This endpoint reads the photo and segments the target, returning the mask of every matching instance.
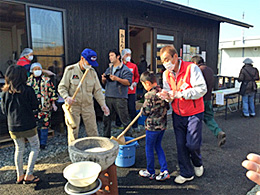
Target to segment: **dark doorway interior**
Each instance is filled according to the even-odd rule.
[[[8,2],[0,2],[0,58],[0,71],[4,74],[8,66],[18,59],[23,48],[27,46],[26,26],[25,13],[25,6],[21,4],[17,4]]]

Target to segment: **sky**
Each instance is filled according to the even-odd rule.
[[[230,40],[239,38],[242,39],[242,30],[244,29],[244,38],[251,37],[260,37],[260,0],[167,0],[173,2],[194,8],[211,13],[222,16],[242,22],[255,26],[252,28],[245,28],[227,23],[220,23],[220,41],[225,40]],[[244,12],[244,19],[241,18]]]

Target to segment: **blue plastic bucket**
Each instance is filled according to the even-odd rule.
[[[143,125],[144,126],[145,125],[145,121],[147,117],[148,116],[145,116],[141,115],[138,119],[138,125]],[[137,110],[137,115],[140,111],[141,110]]]
[[[135,164],[135,159],[136,147],[139,145],[137,141],[135,141],[126,145],[119,145],[119,152],[115,161],[116,166],[121,167],[129,167]],[[129,137],[125,137],[125,140],[128,141],[133,139],[135,138]]]

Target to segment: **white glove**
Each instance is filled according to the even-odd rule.
[[[134,90],[135,86],[136,88],[137,83],[135,82],[133,82],[129,88],[132,90]]]
[[[102,111],[103,111],[105,116],[106,116],[110,115],[110,111],[108,107],[105,105],[101,107]]]

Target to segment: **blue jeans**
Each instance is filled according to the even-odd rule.
[[[161,144],[162,139],[164,134],[164,130],[160,131],[150,131],[146,130],[146,151],[147,165],[147,169],[150,174],[154,174],[155,173],[154,164],[154,148],[156,152],[158,157],[159,163],[161,167],[160,171],[163,172],[166,170],[167,170],[167,164],[164,151],[163,150]]]
[[[46,146],[47,145],[48,133],[48,129],[44,128],[37,128],[39,138],[40,144],[41,145],[45,145]]]
[[[255,92],[251,92],[253,93],[246,94],[242,96],[243,108],[243,112],[244,116],[250,116],[248,115],[255,116],[255,109],[254,100]]]

